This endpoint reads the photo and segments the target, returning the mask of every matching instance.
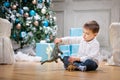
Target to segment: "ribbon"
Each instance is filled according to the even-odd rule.
[[[46,53],[48,56],[48,61],[50,58],[51,54],[53,50],[50,44],[48,44],[48,47],[46,49]]]

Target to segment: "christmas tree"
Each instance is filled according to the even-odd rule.
[[[54,13],[51,9],[51,5],[52,1],[50,0],[2,0],[2,2],[0,2],[0,17],[7,19],[12,23],[13,23],[13,26],[11,32],[11,39],[15,41],[19,44],[21,45],[21,49],[24,45],[30,44],[28,45],[34,45],[34,47],[36,43],[41,41],[42,40],[46,40],[48,42],[52,42],[54,39],[56,35],[57,31],[57,26],[55,22],[56,21],[55,12]]]

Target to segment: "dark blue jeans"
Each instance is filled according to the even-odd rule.
[[[81,66],[86,66],[87,67],[86,71],[91,71],[96,70],[98,66],[96,62],[90,59],[88,59],[84,62],[76,61],[72,63],[76,65],[74,66],[78,66],[76,67]],[[70,62],[68,60],[69,56],[64,56],[63,59],[63,61],[65,69],[67,68]]]

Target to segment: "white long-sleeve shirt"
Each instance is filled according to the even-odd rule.
[[[62,39],[62,44],[79,44],[79,49],[77,58],[78,57],[79,57],[81,61],[85,61],[87,59],[92,59],[97,62],[99,61],[100,54],[99,49],[99,43],[96,39],[95,37],[93,40],[92,40],[88,42],[87,42],[82,38],[84,37],[65,37],[63,38]]]

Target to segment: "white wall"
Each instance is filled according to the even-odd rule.
[[[82,25],[86,22],[90,20],[96,20],[100,25],[100,30],[99,34],[97,38],[99,41],[102,48],[109,49],[110,44],[109,43],[109,25],[113,22],[119,22],[120,20],[120,0],[53,0],[53,10],[56,11],[57,23],[59,27],[58,33],[58,37],[69,36],[69,32],[71,27],[82,27]]]

